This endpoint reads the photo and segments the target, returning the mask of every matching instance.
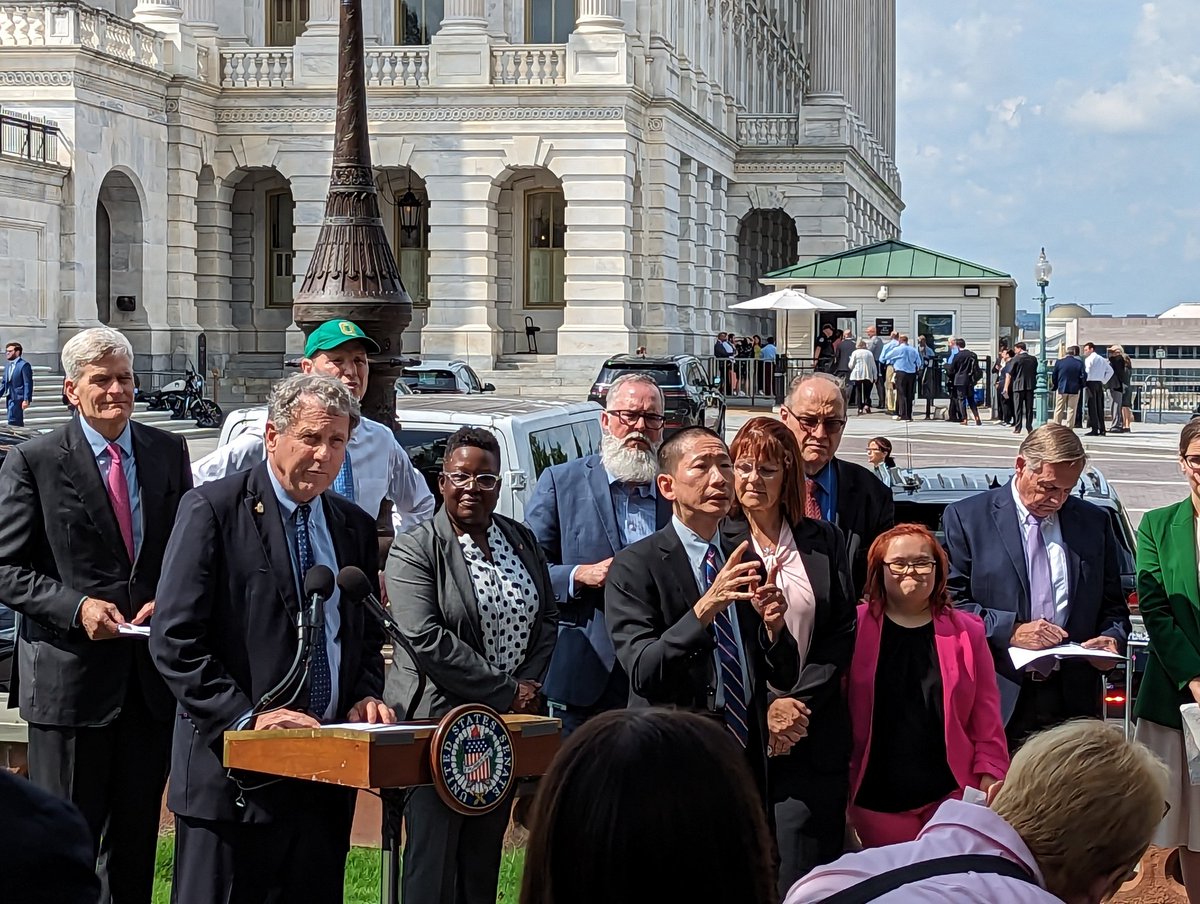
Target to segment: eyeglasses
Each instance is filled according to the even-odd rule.
[[[466,489],[473,486],[485,491],[495,490],[500,481],[500,476],[493,474],[470,474],[457,471],[455,472],[441,472],[441,476],[446,477],[455,488]]]
[[[920,561],[908,562],[896,561],[884,562],[891,574],[898,577],[911,573],[918,575],[928,575],[934,572],[935,566],[935,562],[931,560],[922,560]]]
[[[764,466],[752,461],[741,460],[735,463],[734,468],[735,474],[742,479],[750,479],[755,473],[764,480],[769,481],[778,477],[782,472],[780,468],[772,466]]]
[[[1200,470],[1200,455],[1189,455],[1181,457],[1184,464],[1188,467],[1195,470]]]
[[[799,416],[785,406],[781,406],[781,410],[785,410],[800,426],[807,433],[815,433],[820,427],[824,426],[826,433],[832,434],[841,432],[845,427],[848,421],[844,418],[819,418],[811,416]]]
[[[663,427],[665,419],[663,415],[651,412],[631,410],[610,410],[606,413],[617,417],[622,424],[629,427],[637,426],[639,421],[644,421],[647,428],[656,429]]]

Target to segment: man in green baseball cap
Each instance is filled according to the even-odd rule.
[[[415,469],[390,427],[364,418],[350,436],[342,468],[333,486],[334,490],[357,504],[374,518],[378,516],[382,499],[387,498],[393,502],[393,528],[399,533],[434,516],[435,501],[424,479]],[[308,337],[300,366],[301,372],[322,374],[338,378],[358,401],[366,394],[369,373],[368,353],[379,353],[380,347],[353,321],[339,319],[322,322]],[[266,420],[266,406],[243,413],[242,433],[231,436],[226,443],[193,465],[194,482],[198,485],[253,467],[265,459],[264,435]]]

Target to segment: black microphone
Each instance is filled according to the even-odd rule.
[[[309,568],[304,578],[304,595],[308,604],[309,628],[315,628],[323,623],[323,609],[324,603],[333,593],[335,585],[335,580],[331,569],[322,564],[316,564]]]
[[[341,568],[337,576],[337,584],[345,598],[353,602],[359,602],[376,619],[395,645],[403,649],[409,656],[417,675],[417,686],[412,699],[406,709],[404,721],[412,721],[425,689],[426,677],[418,659],[408,639],[402,632],[389,611],[375,595],[370,580],[362,570],[354,565]]]

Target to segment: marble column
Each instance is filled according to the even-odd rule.
[[[318,39],[337,38],[339,25],[339,5],[338,0],[309,0],[309,16],[304,33],[301,37],[309,40]]]
[[[577,10],[576,31],[580,33],[613,32],[623,31],[624,25],[621,15],[621,0],[577,0]]]
[[[487,22],[484,0],[445,0],[444,13],[438,35],[481,35],[487,33]]]

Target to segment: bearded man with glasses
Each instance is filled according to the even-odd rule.
[[[591,717],[609,709],[625,707],[628,697],[628,678],[618,662],[604,615],[604,589],[613,555],[664,526],[671,520],[671,505],[658,494],[655,483],[664,422],[664,398],[658,384],[647,374],[631,373],[615,379],[606,396],[606,410],[601,415],[601,453],[546,468],[526,509],[526,523],[535,534],[550,564],[549,571],[560,615],[558,642],[543,689],[555,716],[561,719],[565,736]]]
[[[385,682],[385,701],[406,710],[416,693],[418,672],[424,672],[430,683],[422,694],[414,716],[437,720],[459,705],[479,702],[500,713],[543,713],[542,683],[555,643],[557,609],[546,561],[533,534],[523,524],[495,513],[501,490],[501,453],[496,437],[485,429],[464,427],[448,437],[439,487],[444,504],[432,519],[395,538],[384,571],[392,613],[418,660],[413,664],[400,649]],[[406,837],[400,898],[407,904],[482,904],[495,902],[504,833],[509,822],[509,800],[485,815],[467,816],[450,809],[431,785],[414,790],[404,811]]]
[[[866,578],[868,549],[877,537],[892,527],[895,520],[892,492],[868,469],[836,457],[846,423],[846,401],[837,380],[829,374],[815,373],[796,378],[780,411],[781,419],[793,433],[801,450],[801,466],[805,480],[805,517],[827,520],[839,527],[846,539],[855,600],[861,596]]]
[[[1070,427],[1047,423],[1028,435],[1018,450],[1014,477],[1008,484],[947,506],[943,516],[946,546],[951,566],[948,586],[956,605],[983,618],[996,667],[1009,746],[1014,751],[1029,734],[1076,717],[1101,717],[1103,692],[1098,668],[1112,668],[1112,660],[1063,659],[1052,669],[1014,669],[1009,648],[1041,650],[1069,642],[1113,653],[1123,652],[1129,628],[1128,608],[1121,587],[1115,535],[1106,512],[1072,494],[1087,463],[1083,444]]]

